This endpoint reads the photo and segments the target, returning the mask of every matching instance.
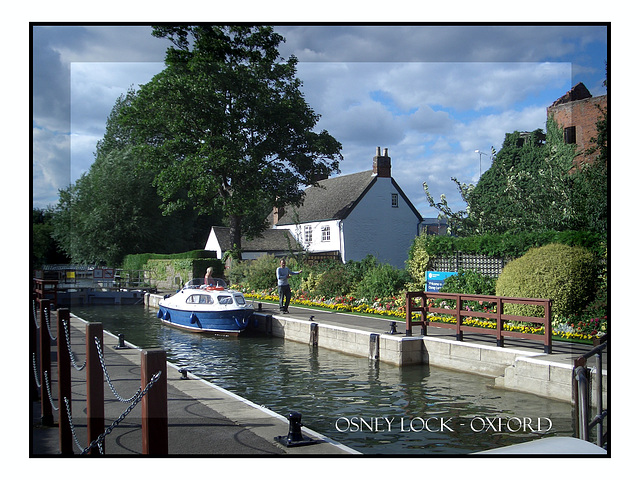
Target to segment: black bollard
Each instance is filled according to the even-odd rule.
[[[129,349],[130,347],[125,344],[124,335],[122,333],[118,335],[119,342],[117,346],[116,346],[113,348],[117,350],[124,349]]]
[[[287,436],[278,436],[273,438],[286,447],[294,447],[314,444],[319,443],[319,440],[312,439],[302,434],[301,429],[302,425],[301,414],[297,412],[290,412],[288,416],[289,422],[289,431]]]

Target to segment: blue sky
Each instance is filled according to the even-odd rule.
[[[275,29],[287,39],[280,49],[283,58],[293,54],[299,59],[298,72],[307,101],[321,117],[317,127],[326,129],[343,144],[342,175],[370,169],[376,147],[388,148],[392,161],[392,175],[423,216],[434,217],[438,213],[427,205],[422,185],[426,181],[434,198],[444,194],[455,208],[464,208],[451,177],[466,183],[476,183],[480,174],[491,166],[488,157],[474,151],[490,152],[493,145],[499,151],[506,133],[545,128],[546,108],[580,81],[596,96],[606,94],[603,84],[607,59],[607,27],[594,25],[300,25],[275,25]],[[168,41],[152,37],[150,26],[68,26],[34,26],[32,47],[33,63],[33,206],[42,207],[57,203],[57,192],[90,168],[96,143],[103,136],[106,119],[117,97],[131,88],[147,82],[164,67],[162,62]]]

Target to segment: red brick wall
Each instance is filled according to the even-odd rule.
[[[579,153],[592,146],[591,139],[597,137],[597,128],[596,123],[603,115],[598,106],[600,106],[606,113],[607,105],[607,95],[575,101],[547,108],[547,116],[553,114],[555,120],[561,129],[572,126],[576,126],[576,138],[577,152]],[[590,156],[580,155],[577,156],[575,162],[578,163],[592,160],[597,153]]]

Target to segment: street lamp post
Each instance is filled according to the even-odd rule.
[[[479,154],[480,164],[480,174],[479,179],[482,174],[482,169],[481,164],[482,160],[482,155],[489,155],[485,153],[480,151],[481,150],[474,150],[476,151],[474,152]]]

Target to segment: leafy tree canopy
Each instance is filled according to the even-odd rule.
[[[453,234],[463,236],[492,233],[582,230],[599,233],[606,236],[608,225],[608,174],[605,150],[594,162],[576,167],[574,160],[576,156],[575,145],[564,143],[562,131],[551,117],[547,123],[546,139],[540,129],[524,135],[519,132],[507,134],[502,147],[495,157],[492,166],[482,176],[477,185],[466,185],[453,178],[463,199],[467,204],[466,210],[455,212],[450,207],[443,195],[438,203],[433,199],[425,182],[424,188],[431,206],[439,210],[447,220]],[[606,145],[606,141],[598,137],[598,146]],[[602,123],[598,127],[607,129]]]
[[[293,55],[285,62],[279,55],[278,46],[284,39],[267,26],[200,26],[160,26],[154,28],[153,36],[169,39],[174,45],[167,50],[164,70],[139,90],[121,117],[122,127],[130,129],[136,144],[136,153],[155,175],[154,182],[162,199],[165,212],[181,210],[191,202],[199,213],[210,213],[218,206],[229,220],[234,242],[239,251],[241,234],[253,236],[265,228],[264,217],[256,220],[255,212],[287,204],[300,204],[304,186],[314,184],[316,175],[338,172],[341,145],[326,131],[312,132],[319,118],[307,104],[300,90],[301,81],[295,77],[297,60]]]

